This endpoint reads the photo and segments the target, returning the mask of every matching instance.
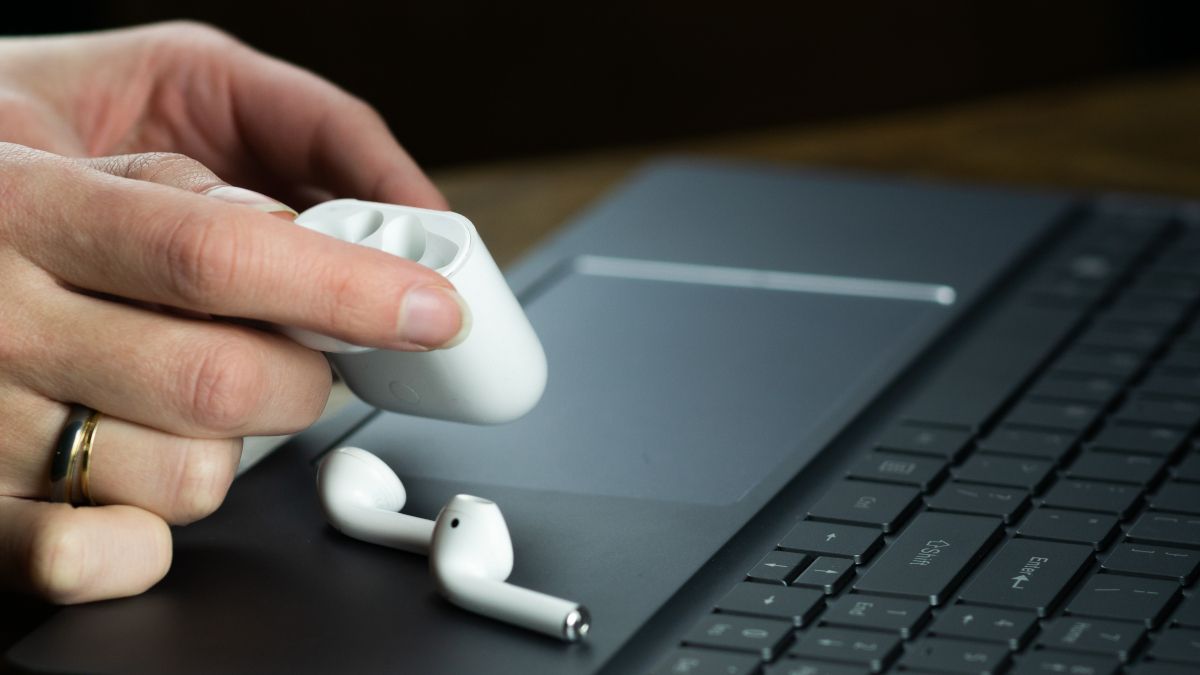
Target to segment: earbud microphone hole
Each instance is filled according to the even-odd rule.
[[[457,528],[459,524],[459,519],[455,518],[451,520],[451,527],[453,528]]]

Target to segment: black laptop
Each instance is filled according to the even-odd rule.
[[[219,513],[176,532],[175,566],[164,581],[140,597],[62,609],[6,654],[10,666],[35,672],[174,673],[283,673],[841,675],[887,672],[1098,675],[1200,673],[1200,453],[1195,436],[1200,419],[1200,208],[1167,200],[1023,191],[684,159],[653,164],[511,269],[509,278],[546,347],[551,379],[539,408],[513,425],[478,427],[385,414],[358,403],[291,441],[238,479]],[[340,445],[360,446],[382,457],[407,483],[411,513],[431,518],[454,493],[472,493],[498,501],[511,528],[516,557],[512,582],[585,603],[594,618],[588,641],[570,645],[459,610],[436,593],[424,558],[351,540],[324,523],[315,492],[315,467],[323,454]]]

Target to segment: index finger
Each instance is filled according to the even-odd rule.
[[[42,186],[31,190],[15,190],[19,212],[32,214],[33,221],[18,231],[22,252],[42,268],[70,284],[88,290],[217,315],[241,317],[309,329],[360,345],[397,349],[435,348],[455,340],[464,327],[464,304],[446,278],[414,262],[316,233],[265,213],[168,186],[115,177],[47,155],[24,165],[19,186]],[[48,188],[53,199],[38,193]]]

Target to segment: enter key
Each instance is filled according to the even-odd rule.
[[[1025,539],[1013,539],[1004,545],[960,594],[964,601],[982,604],[1032,610],[1044,617],[1055,606],[1074,578],[1081,573],[1094,553],[1089,546]]]

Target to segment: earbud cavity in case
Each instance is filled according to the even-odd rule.
[[[305,346],[329,353],[333,366],[354,393],[369,404],[392,411],[426,417],[480,424],[495,424],[515,420],[534,408],[544,391],[547,374],[546,357],[538,337],[472,223],[456,213],[348,199],[322,203],[297,216],[297,224],[348,242],[374,248],[423,264],[450,280],[471,309],[473,321],[469,337],[453,348],[423,352],[405,352],[364,348],[306,330],[284,327],[284,333]]]

